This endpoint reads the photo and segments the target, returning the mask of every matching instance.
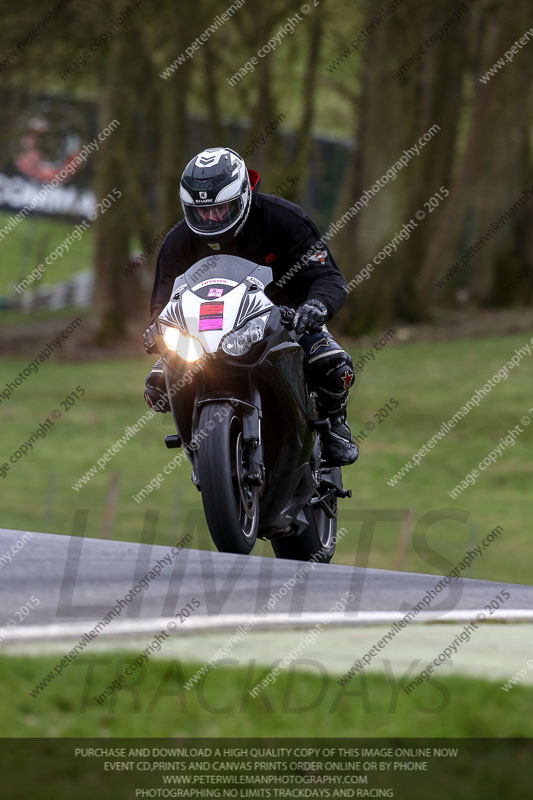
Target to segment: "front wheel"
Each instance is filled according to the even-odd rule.
[[[309,506],[303,510],[309,524],[301,534],[275,537],[271,540],[273,549],[277,558],[290,559],[304,561],[314,561],[318,563],[329,563],[334,554],[336,545],[337,519],[337,510],[335,501],[333,516],[328,515],[324,509],[318,506]]]
[[[198,471],[204,511],[211,536],[218,550],[224,552],[249,554],[256,542],[259,519],[258,487],[248,485],[246,478],[248,465],[246,451],[243,444],[242,420],[235,409],[226,401],[203,405],[200,415],[198,430],[205,433],[198,448]]]

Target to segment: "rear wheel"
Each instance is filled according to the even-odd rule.
[[[332,517],[320,506],[309,506],[303,510],[309,524],[301,534],[275,537],[271,540],[273,549],[277,558],[307,561],[312,560],[319,563],[329,563],[334,554],[336,545],[337,519],[337,504],[335,499],[334,504],[330,504],[330,508],[334,513]]]
[[[248,464],[246,451],[243,445],[242,422],[235,409],[227,403],[207,403],[201,410],[198,428],[206,433],[198,448],[198,471],[204,511],[211,536],[218,550],[225,552],[248,554],[256,542],[259,518],[258,488],[249,485],[246,479]]]

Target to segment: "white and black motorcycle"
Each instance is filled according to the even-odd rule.
[[[192,480],[201,492],[206,520],[214,543],[220,551],[249,554],[258,536],[271,541],[276,557],[329,562],[336,546],[337,500],[352,493],[343,489],[341,469],[321,466],[320,430],[329,430],[329,419],[319,419],[315,393],[309,389],[304,354],[290,325],[292,310],[274,305],[263,290],[272,280],[272,269],[234,256],[219,255],[199,261],[175,280],[171,299],[158,318],[159,345],[172,412],[178,433],[166,437],[167,447],[184,446],[193,468]]]

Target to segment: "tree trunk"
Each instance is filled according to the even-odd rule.
[[[518,172],[523,161],[520,157],[521,140],[520,119],[516,114],[516,98],[519,90],[528,92],[515,65],[505,66],[501,74],[497,74],[485,85],[478,79],[525,30],[527,16],[523,2],[511,3],[505,1],[495,9],[490,2],[478,8],[478,17],[474,19],[473,31],[483,30],[479,40],[485,44],[474,67],[473,84],[473,108],[467,137],[452,186],[450,201],[438,216],[438,224],[430,243],[417,280],[417,286],[420,293],[429,298],[437,297],[444,291],[435,286],[435,279],[444,274],[453,264],[487,229],[521,193],[523,178]],[[459,298],[466,299],[470,297],[480,300],[489,296],[493,278],[493,266],[498,248],[506,239],[499,234],[485,246],[482,257],[463,266],[447,287],[449,294],[462,288]],[[511,235],[512,226],[507,229],[506,237]],[[487,191],[488,186],[494,186],[496,191]]]
[[[129,276],[124,276],[121,272],[128,261],[132,222],[129,210],[127,178],[128,147],[132,134],[132,111],[130,107],[130,93],[124,88],[124,80],[130,59],[129,37],[122,36],[113,38],[109,46],[107,65],[107,79],[100,96],[98,123],[99,131],[115,118],[121,124],[100,146],[95,179],[95,189],[98,200],[108,197],[113,198],[113,190],[123,193],[104,214],[100,213],[95,223],[95,306],[98,324],[97,341],[103,347],[126,335],[129,321],[134,310],[131,305],[134,284]]]
[[[449,15],[449,4],[443,0],[424,6],[414,0],[410,0],[395,10],[393,15],[374,31],[362,54],[360,96],[357,101],[356,149],[348,181],[351,206],[369,189],[368,205],[349,222],[335,244],[347,266],[349,280],[367,266],[369,277],[355,286],[341,319],[352,334],[372,327],[381,327],[397,317],[412,320],[424,318],[427,313],[424,297],[415,290],[415,278],[433,223],[424,204],[443,185],[449,184],[461,105],[463,75],[465,67],[464,46],[465,31],[459,30],[438,48],[426,48],[423,42]],[[389,171],[389,181],[380,188],[376,183],[435,124],[441,128],[394,177]],[[406,231],[405,238],[396,242],[396,251],[383,258],[381,251],[413,218],[412,231]],[[423,45],[424,56],[405,71],[399,69]],[[367,26],[375,16],[375,7],[368,5]],[[427,214],[424,220],[414,216],[417,211]],[[347,210],[348,206],[339,211],[339,218]]]

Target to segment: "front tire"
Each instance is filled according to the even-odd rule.
[[[248,485],[246,481],[247,457],[243,442],[242,421],[237,412],[229,403],[217,402],[204,405],[200,414],[198,431],[207,431],[198,448],[198,471],[204,511],[211,536],[218,550],[222,552],[249,554],[256,542],[259,520],[258,487]]]

